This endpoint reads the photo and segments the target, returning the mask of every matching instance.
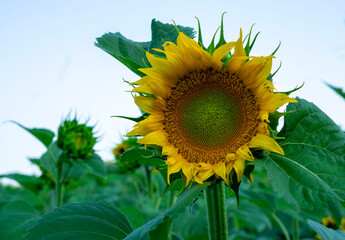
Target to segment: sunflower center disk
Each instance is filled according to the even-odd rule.
[[[210,69],[208,70],[191,72],[177,82],[176,86],[172,90],[171,95],[167,101],[167,109],[164,123],[169,142],[177,148],[179,152],[187,161],[196,163],[207,162],[214,164],[221,161],[225,161],[225,158],[228,153],[234,153],[237,149],[250,141],[256,134],[259,121],[257,119],[259,108],[256,103],[255,98],[251,90],[246,88],[242,81],[238,77],[238,75],[230,73],[224,70],[220,71]]]
[[[241,112],[237,102],[221,90],[222,89],[206,89],[189,97],[186,102],[183,108],[181,109],[180,124],[183,135],[197,146],[204,149],[217,148],[224,146],[230,138],[233,138],[239,130],[239,126],[241,125]]]

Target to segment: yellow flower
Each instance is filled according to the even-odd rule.
[[[327,217],[322,218],[322,225],[326,226],[327,228],[336,229],[334,230],[338,229],[337,225],[335,221],[331,216],[327,216]]]
[[[147,75],[134,83],[138,86],[133,90],[141,94],[135,97],[135,103],[144,111],[150,114],[147,118],[136,124],[133,129],[127,136],[139,135],[144,136],[137,142],[143,144],[154,144],[162,147],[162,154],[167,155],[168,179],[170,174],[182,171],[186,178],[186,185],[191,181],[201,183],[214,175],[221,178],[229,185],[229,175],[232,170],[236,171],[239,182],[244,172],[245,160],[254,161],[250,148],[264,149],[281,154],[285,154],[280,146],[270,137],[267,128],[268,114],[288,102],[298,102],[282,93],[275,93],[273,84],[267,79],[271,70],[273,56],[263,57],[252,57],[246,56],[242,40],[242,30],[240,36],[236,42],[229,42],[219,47],[211,54],[206,51],[195,41],[180,32],[176,44],[169,42],[164,43],[164,50],[154,49],[165,54],[166,58],[157,57],[147,52],[147,57],[152,67],[139,70]],[[231,57],[225,64],[221,60],[231,52]]]
[[[124,142],[123,142],[119,144],[114,148],[113,149],[112,151],[114,155],[118,157],[119,156],[124,152],[130,148],[130,146]]]

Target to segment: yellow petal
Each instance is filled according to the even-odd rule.
[[[182,167],[182,163],[180,162],[176,162],[175,164],[169,165],[168,166],[168,174],[167,176],[168,184],[170,184],[170,175],[172,174],[180,171]]]
[[[247,145],[245,145],[241,147],[236,151],[236,155],[237,153],[241,158],[251,161],[255,160],[254,159],[254,157],[251,152]]]
[[[166,155],[169,156],[175,154],[177,154],[178,150],[178,149],[171,145],[167,145],[169,146],[164,146],[162,149],[162,155]]]
[[[161,130],[163,130],[164,126],[163,124],[164,116],[162,113],[156,113],[152,114],[145,119],[139,122],[133,126],[134,129],[125,136],[132,136],[139,135],[144,136],[151,132]]]
[[[273,112],[278,108],[288,102],[292,102],[293,103],[298,102],[298,101],[292,98],[291,98],[285,94],[281,93],[275,93],[266,103],[262,103],[261,108],[261,110],[264,110],[269,112]]]
[[[212,56],[215,60],[217,60],[221,61],[222,57],[223,58],[229,53],[236,43],[237,42],[229,42],[221,46],[215,50]]]
[[[239,76],[240,78],[245,84],[248,88],[255,89],[266,81],[268,76],[269,76],[272,66],[272,60],[273,56],[268,56],[270,57],[255,57],[244,64],[240,72]]]
[[[186,177],[186,181],[185,186],[187,186],[192,179],[194,175],[194,168],[193,164],[189,163],[184,163],[182,166],[182,171],[183,173]]]
[[[136,96],[134,99],[135,102],[138,107],[144,111],[151,114],[156,112],[161,113],[161,112],[166,110],[166,104],[165,100],[159,97],[156,99],[149,97],[140,96]]]
[[[157,145],[163,147],[166,145],[169,145],[167,134],[165,131],[155,131],[148,134],[144,137],[138,140],[137,142],[143,144],[150,144]]]
[[[258,134],[248,143],[249,148],[260,148],[274,152],[284,155],[284,151],[283,150],[275,140],[268,136],[260,134]]]
[[[207,170],[201,171],[200,171],[196,174],[194,174],[194,178],[197,183],[201,184],[210,177],[214,174],[214,172],[212,168]],[[196,170],[195,172],[197,172]]]
[[[229,153],[228,155],[227,153],[226,160],[231,161],[233,161],[237,159],[237,154],[231,153]]]
[[[234,55],[232,56],[237,57],[241,57],[246,56],[246,55],[245,51],[243,47],[242,34],[242,29],[240,29],[240,36],[238,40],[237,40],[235,45],[234,48]]]
[[[240,182],[242,178],[244,172],[245,166],[245,160],[241,158],[240,158],[236,160],[234,164],[234,168],[236,172],[237,176],[238,183],[239,182]]]
[[[223,162],[220,163],[213,169],[214,173],[223,179],[226,183],[227,184],[229,184],[227,176],[226,171],[225,163]]]

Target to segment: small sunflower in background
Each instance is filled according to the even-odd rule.
[[[127,150],[133,147],[135,147],[139,145],[137,142],[138,139],[135,137],[130,137],[125,140],[124,140],[120,143],[114,148],[112,149],[112,153],[113,153],[116,159],[118,159],[119,156]]]
[[[137,141],[146,145],[157,145],[162,147],[162,154],[167,156],[168,176],[181,170],[186,180],[186,185],[192,181],[201,183],[214,175],[221,178],[228,184],[230,174],[236,172],[238,181],[242,178],[244,172],[246,160],[253,161],[254,157],[251,149],[260,149],[274,152],[284,155],[283,150],[271,136],[268,129],[269,115],[287,102],[298,102],[284,93],[277,93],[273,84],[269,79],[272,66],[273,56],[259,57],[248,56],[244,48],[241,29],[238,41],[218,44],[216,48],[210,47],[206,49],[201,41],[197,42],[186,36],[183,32],[179,32],[176,45],[172,42],[164,42],[164,50],[158,49],[153,49],[164,54],[165,58],[159,57],[147,52],[146,56],[153,67],[138,69],[146,75],[133,84],[137,86],[133,91],[139,93],[134,99],[139,108],[151,115],[137,123],[134,128],[127,136],[145,136]]]

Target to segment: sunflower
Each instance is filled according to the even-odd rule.
[[[137,123],[127,136],[144,136],[137,143],[158,145],[162,147],[162,154],[167,156],[168,180],[170,175],[180,171],[185,175],[186,185],[193,181],[201,184],[210,177],[214,175],[221,178],[229,185],[229,175],[233,169],[236,173],[239,182],[244,172],[246,160],[253,161],[254,157],[250,149],[256,148],[284,154],[283,150],[270,135],[267,124],[269,114],[288,102],[298,102],[282,93],[276,93],[272,82],[267,79],[271,70],[273,56],[261,57],[255,57],[247,56],[243,46],[241,29],[238,41],[225,43],[210,53],[195,41],[186,36],[183,32],[179,32],[176,44],[168,41],[163,44],[164,49],[153,49],[165,54],[165,58],[146,53],[147,58],[153,67],[138,69],[146,75],[134,83],[137,87],[133,91],[140,93],[134,100],[137,105],[144,111],[150,114],[147,118]]]

